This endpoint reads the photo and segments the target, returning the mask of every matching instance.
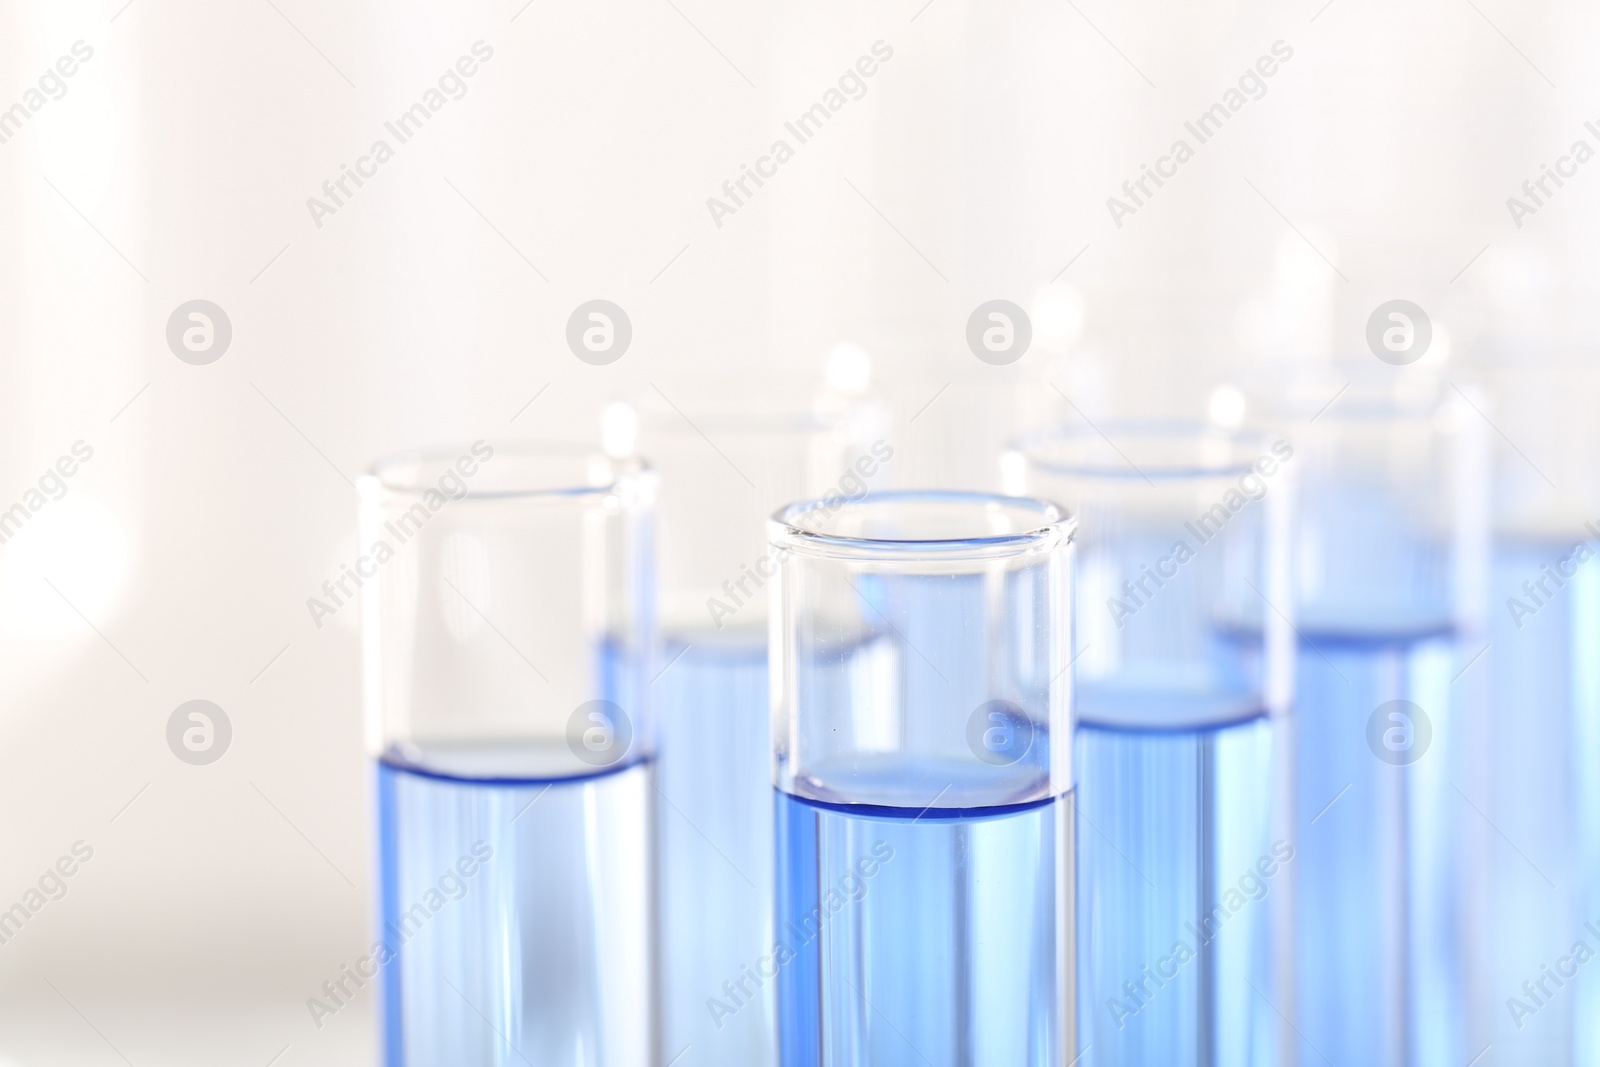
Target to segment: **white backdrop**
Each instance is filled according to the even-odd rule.
[[[304,1001],[367,941],[369,789],[361,742],[355,612],[315,627],[304,605],[354,545],[354,478],[374,456],[416,443],[593,435],[607,398],[691,370],[817,371],[842,342],[866,348],[897,411],[898,476],[920,481],[969,479],[972,442],[999,437],[986,388],[1053,381],[1090,416],[1204,409],[1210,388],[1266,361],[1314,360],[1359,346],[1371,308],[1397,296],[1425,306],[1458,360],[1491,333],[1538,345],[1592,342],[1600,166],[1582,166],[1517,226],[1506,203],[1600,119],[1600,12],[1574,2],[1314,0],[1127,5],[1106,0],[777,5],[683,0],[311,3],[306,0],[0,0],[0,110],[0,183],[0,510],[23,503],[27,519],[0,549],[0,908],[12,905],[81,840],[94,854],[0,951],[0,1063],[350,1064],[373,1054],[370,995],[316,1029]],[[967,316],[994,297],[1034,311],[1036,344],[1014,367],[987,368],[965,346]],[[194,698],[224,707],[234,732],[226,758],[202,768],[175,760],[164,733],[173,708]],[[623,306],[634,330],[623,359],[593,367],[567,351],[563,330],[575,306],[598,297]],[[220,360],[191,366],[168,348],[168,317],[195,298],[223,308],[233,336]],[[1185,130],[1277,45],[1292,52],[1204,145]],[[1118,226],[1106,202],[1182,137],[1196,150]],[[783,137],[795,151],[720,224],[706,204]],[[785,128],[874,52],[882,61],[804,145]],[[385,128],[433,89],[441,105],[403,145]],[[370,173],[327,214],[306,202],[358,165]],[[93,455],[58,482],[45,474],[80,441]],[[381,138],[394,158],[362,163]],[[471,77],[446,75],[477,50]]]

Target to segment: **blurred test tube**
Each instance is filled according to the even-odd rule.
[[[1262,598],[1286,599],[1288,486],[1293,470],[1285,443],[1204,425],[1107,423],[1097,429],[1079,423],[1027,437],[1019,445],[1028,492],[1063,503],[1079,522],[1074,758],[1078,784],[1078,1006],[1086,1067],[1258,1065],[1274,1063],[1277,1018],[1259,996],[1272,990],[1272,921],[1296,856],[1295,842],[1272,836],[1274,736],[1287,706],[1291,632]]]
[[[1266,409],[1295,451],[1297,503],[1293,522],[1293,601],[1277,605],[1296,626],[1295,695],[1288,769],[1292,827],[1297,839],[1292,988],[1282,990],[1295,1031],[1284,1043],[1287,1062],[1361,1063],[1394,1067],[1467,1062],[1460,995],[1463,948],[1461,826],[1471,816],[1454,786],[1463,765],[1466,672],[1480,645],[1487,479],[1482,464],[1485,426],[1466,395],[1422,368],[1394,368],[1367,360],[1329,363],[1321,373],[1305,373],[1268,400]]]
[[[1600,950],[1600,901],[1600,630],[1600,478],[1600,429],[1590,411],[1600,380],[1592,355],[1524,344],[1500,347],[1477,360],[1474,376],[1484,387],[1483,411],[1499,431],[1493,456],[1494,523],[1485,638],[1488,647],[1471,692],[1480,700],[1466,789],[1477,812],[1467,814],[1467,845],[1477,877],[1470,879],[1469,1053],[1490,1045],[1508,1062],[1571,1065],[1600,1062],[1600,973],[1591,974],[1582,957]]]
[[[826,380],[663,380],[606,412],[607,448],[624,452],[633,444],[662,473],[660,546],[663,666],[651,685],[660,720],[658,831],[664,1057],[693,1045],[698,1064],[752,1067],[771,1062],[773,1020],[772,943],[772,806],[768,703],[767,586],[778,563],[766,543],[765,520],[780,505],[798,498],[830,495],[852,500],[886,478],[894,448],[879,433],[873,405],[862,398],[871,370],[861,349],[843,345],[830,357]]]

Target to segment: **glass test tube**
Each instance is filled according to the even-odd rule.
[[[761,973],[777,980],[782,1067],[851,1063],[1057,1067],[1076,1054],[1071,1011],[1071,839],[1068,646],[1071,521],[1054,505],[1024,498],[930,491],[877,493],[855,502],[832,499],[792,505],[773,517],[769,536],[780,566],[772,607],[772,718],[777,847],[777,930]]]
[[[1296,836],[1293,1007],[1298,1062],[1364,1063],[1380,1067],[1465,1063],[1478,1052],[1464,1046],[1460,1000],[1465,934],[1459,889],[1461,819],[1471,815],[1458,789],[1462,700],[1475,682],[1464,672],[1482,640],[1463,650],[1463,639],[1476,625],[1470,603],[1481,594],[1487,476],[1478,464],[1481,418],[1461,400],[1445,403],[1429,379],[1380,367],[1376,382],[1357,369],[1286,399],[1293,417],[1282,424],[1295,449],[1298,478],[1293,540],[1294,606],[1297,634],[1292,752],[1293,824]]]
[[[361,481],[365,685],[369,747],[376,760],[382,925],[373,955],[381,966],[384,1062],[392,1067],[535,1063],[648,1067],[656,1053],[652,996],[651,715],[645,698],[654,652],[651,521],[655,476],[635,462],[611,460],[576,447],[495,448],[480,441],[468,449],[383,462]]]
[[[860,403],[821,392],[811,385],[719,381],[668,381],[628,402],[637,417],[638,449],[660,473],[660,584],[663,667],[651,686],[659,717],[657,829],[663,1049],[668,1057],[692,1046],[694,1062],[709,1067],[760,1067],[773,1061],[774,1009],[770,986],[749,976],[772,945],[772,841],[766,584],[776,570],[765,539],[766,518],[786,501],[831,492],[855,498],[881,477],[894,450],[882,439],[871,439],[871,422]]]
[[[1562,354],[1541,346],[1482,359],[1473,376],[1486,387],[1485,411],[1503,433],[1493,454],[1493,534],[1485,654],[1463,679],[1474,683],[1466,695],[1487,703],[1460,786],[1482,813],[1465,812],[1467,848],[1477,877],[1470,879],[1468,1055],[1489,1046],[1506,1062],[1570,1067],[1600,1062],[1600,974],[1592,974],[1579,944],[1600,953],[1600,666],[1600,483],[1600,425],[1586,412],[1600,387],[1600,369],[1586,353]]]
[[[1021,441],[1022,472],[1029,492],[1061,501],[1078,520],[1075,768],[1078,806],[1078,1008],[1085,1067],[1249,1067],[1274,1063],[1278,1020],[1266,998],[1275,996],[1272,930],[1297,850],[1294,841],[1273,834],[1274,736],[1287,706],[1292,633],[1268,602],[1288,603],[1285,558],[1293,449],[1284,442],[1177,424],[1053,429]]]

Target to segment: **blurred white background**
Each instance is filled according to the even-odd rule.
[[[311,3],[306,0],[0,0],[0,512],[20,502],[79,440],[94,453],[0,550],[0,909],[17,901],[79,840],[94,855],[0,952],[0,1064],[341,1064],[373,1062],[370,992],[318,1029],[304,1002],[369,944],[369,775],[361,744],[356,611],[314,625],[305,601],[355,553],[354,478],[375,456],[417,443],[595,436],[604,403],[646,383],[702,371],[816,373],[841,343],[864,347],[893,409],[899,479],[969,481],[1019,405],[1090,416],[1206,411],[1212,388],[1263,366],[1358,350],[1373,307],[1402,296],[1426,308],[1456,361],[1495,338],[1542,348],[1593,343],[1600,163],[1583,166],[1518,226],[1506,204],[1600,120],[1600,8],[1490,0],[1111,3],[1102,0],[752,5],[700,0]],[[1120,227],[1106,204],[1155,160],[1278,43],[1293,56]],[[706,207],[804,113],[875,47],[893,57],[720,226]],[[1018,364],[991,368],[967,350],[965,324],[978,303],[999,297],[1030,309],[1035,342]],[[203,768],[175,760],[164,735],[173,708],[193,698],[217,702],[234,727],[227,756]],[[563,338],[573,308],[598,297],[627,310],[634,341],[618,362],[596,367],[576,359]],[[168,316],[194,298],[216,302],[232,322],[232,343],[216,363],[190,366],[167,347]],[[385,131],[481,41],[492,53],[406,144]],[[381,137],[396,151],[330,215],[307,208]]]

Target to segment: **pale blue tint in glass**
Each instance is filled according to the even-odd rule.
[[[1475,376],[1482,386],[1480,402],[1507,438],[1493,438],[1493,546],[1487,602],[1487,651],[1469,671],[1480,719],[1463,788],[1482,812],[1467,814],[1467,848],[1480,876],[1469,881],[1469,1053],[1490,1045],[1506,1061],[1567,1067],[1600,1061],[1600,973],[1586,952],[1600,953],[1600,588],[1600,426],[1585,412],[1600,381],[1591,353],[1554,353],[1545,345],[1519,345],[1481,355]]]
[[[1467,1049],[1463,983],[1471,933],[1466,914],[1463,820],[1480,818],[1464,790],[1465,694],[1478,681],[1458,678],[1469,659],[1460,646],[1473,625],[1465,600],[1482,585],[1485,473],[1476,464],[1480,419],[1457,393],[1442,401],[1420,369],[1402,373],[1363,366],[1289,399],[1281,432],[1293,442],[1299,464],[1294,539],[1294,619],[1297,635],[1291,814],[1297,849],[1292,1011],[1299,1038],[1291,1047],[1299,1062],[1367,1063],[1385,1067],[1441,1067],[1470,1060],[1480,1049]]]
[[[663,743],[656,770],[662,799],[656,813],[662,960],[661,997],[665,1046],[669,1056],[692,1048],[685,1060],[709,1065],[760,1064],[770,1062],[773,1024],[770,996],[750,974],[771,947],[772,849],[766,648],[746,631],[724,636],[680,630],[668,635],[664,652],[671,665],[658,681]]]
[[[1054,1067],[1077,1055],[1070,1008],[1071,772],[1063,744],[1070,727],[1067,668],[1070,522],[1053,506],[1029,500],[962,493],[880,493],[851,504],[795,506],[774,519],[771,538],[783,561],[773,607],[773,736],[777,789],[777,952],[770,965],[778,996],[782,1067],[926,1063],[939,1067],[996,1063]]]
[[[1573,539],[1500,537],[1494,553],[1489,620],[1492,644],[1485,673],[1492,686],[1491,747],[1484,815],[1507,828],[1508,840],[1490,830],[1478,840],[1485,876],[1483,929],[1486,969],[1482,990],[1484,1038],[1524,1061],[1563,1065],[1595,1062],[1600,1055],[1600,980],[1572,962],[1579,941],[1600,954],[1600,935],[1585,924],[1600,926],[1600,903],[1594,895],[1600,813],[1600,566],[1592,562],[1575,567]],[[1560,587],[1544,575],[1565,560],[1572,573]],[[1513,617],[1510,602],[1530,607],[1543,600],[1534,613]],[[1523,584],[1543,582],[1548,598],[1535,586],[1531,597]]]
[[[464,453],[408,457],[384,463],[362,480],[362,541],[375,563],[363,587],[367,722],[378,790],[379,918],[371,953],[356,969],[378,972],[385,1063],[390,1067],[525,1063],[646,1067],[656,1062],[651,827],[654,800],[652,719],[646,684],[656,660],[651,583],[653,475],[635,463],[609,460],[570,446],[499,449],[481,443]]]
[[[1023,439],[1015,463],[1029,492],[1060,500],[1078,520],[1075,762],[1078,806],[1078,1009],[1084,1064],[1094,1067],[1260,1065],[1275,1063],[1278,1022],[1275,1012],[1274,917],[1286,900],[1295,845],[1273,834],[1274,740],[1287,705],[1288,630],[1267,602],[1282,597],[1292,451],[1279,442],[1183,424],[1124,424],[1051,430]]]
[[[682,1067],[757,1067],[772,1062],[774,1013],[770,984],[756,973],[772,946],[773,840],[767,658],[767,583],[775,569],[764,530],[771,511],[789,500],[832,492],[857,497],[883,478],[894,449],[874,435],[871,404],[823,390],[816,382],[739,381],[720,376],[714,380],[664,380],[628,402],[638,427],[637,448],[661,474],[659,557],[663,668],[651,686],[661,715],[656,770],[660,801],[656,809],[663,1049],[668,1059],[686,1050]]]

